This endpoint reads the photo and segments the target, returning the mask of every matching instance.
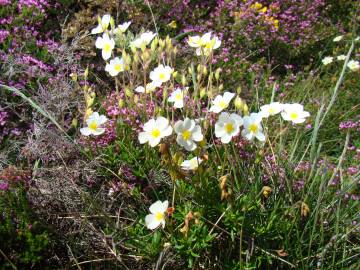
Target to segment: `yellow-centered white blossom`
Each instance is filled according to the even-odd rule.
[[[281,114],[282,118],[286,121],[290,121],[296,124],[305,122],[306,118],[310,116],[309,112],[305,111],[304,112],[303,105],[296,103],[292,104],[284,104],[283,107],[283,111]]]
[[[110,60],[110,63],[105,65],[105,71],[106,71],[112,76],[117,76],[119,73],[124,71],[125,69],[124,61],[123,58],[115,57],[114,59]]]
[[[356,71],[360,69],[360,65],[359,61],[354,60],[350,60],[347,64],[347,67],[352,71]]]
[[[176,108],[183,108],[184,106],[184,91],[180,88],[176,88],[174,92],[173,91],[168,99],[168,102],[174,103],[174,105],[172,105]]]
[[[102,33],[107,30],[108,27],[110,23],[111,17],[109,14],[104,14],[102,18],[98,17],[98,26],[96,28],[92,29],[91,34],[97,34]]]
[[[272,102],[272,103],[264,105],[260,107],[260,113],[262,117],[267,118],[267,117],[275,115],[281,112],[283,108],[283,104],[282,104],[278,102]]]
[[[170,80],[171,76],[174,71],[170,66],[163,66],[161,63],[160,65],[150,72],[150,79],[151,79],[153,84],[158,87],[162,85],[162,83],[164,83]]]
[[[153,230],[162,225],[163,229],[165,226],[165,222],[166,214],[168,207],[168,202],[167,200],[163,202],[159,200],[152,204],[149,209],[150,213],[145,218],[145,223],[147,228]]]
[[[222,95],[217,95],[213,101],[212,102],[212,106],[211,106],[209,111],[211,112],[218,113],[227,108],[229,105],[232,99],[235,95],[234,93],[226,92]]]
[[[95,45],[96,47],[97,48],[102,50],[102,56],[104,60],[108,60],[111,57],[112,51],[113,50],[115,46],[115,42],[114,39],[110,38],[108,34],[106,33],[104,33],[102,37],[97,37]]]
[[[243,123],[243,119],[238,115],[234,113],[230,114],[226,112],[222,112],[219,117],[218,121],[215,124],[215,137],[220,138],[222,143],[226,144],[230,142],[233,137],[239,134],[240,128],[240,127]]]
[[[174,126],[174,130],[177,135],[177,143],[183,147],[188,151],[192,151],[196,149],[197,147],[196,143],[194,142],[199,142],[203,140],[203,136],[201,132],[201,128],[198,124],[197,126],[195,120],[192,120],[188,118],[185,118],[184,121],[180,120],[176,122]]]
[[[149,143],[150,147],[154,147],[159,144],[162,138],[169,136],[172,134],[172,128],[169,124],[169,120],[163,117],[157,117],[157,119],[151,119],[147,122],[144,125],[143,129],[144,131],[139,133],[138,137],[140,144]]]
[[[189,160],[186,160],[182,162],[181,167],[182,169],[187,171],[191,170],[195,171],[202,162],[203,161],[202,159],[198,157],[195,157]]]
[[[128,28],[131,24],[131,21],[127,21],[129,22],[124,22],[124,23],[119,25],[114,29],[114,33],[116,34],[120,34],[125,33]]]
[[[152,32],[151,30],[140,35],[140,37],[139,37],[130,43],[130,46],[144,50],[147,45],[150,44],[150,43],[156,35],[157,34]]]
[[[262,131],[263,131],[261,123],[262,119],[262,115],[259,113],[252,113],[248,116],[244,116],[243,119],[243,124],[244,128],[242,131],[242,136],[244,137],[248,140],[252,140],[256,137],[259,141],[265,141],[265,136]]]
[[[105,132],[105,128],[101,127],[101,126],[107,122],[107,120],[106,116],[102,115],[98,115],[100,114],[97,112],[93,112],[86,120],[87,127],[81,128],[80,131],[82,135],[87,136],[92,135],[96,135],[94,136],[100,135]]]

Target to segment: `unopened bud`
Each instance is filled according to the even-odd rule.
[[[224,86],[225,85],[221,84],[219,86],[219,91],[222,92],[224,88]]]
[[[222,68],[218,68],[215,73],[215,79],[218,81],[220,77],[221,69]]]
[[[124,107],[124,100],[123,99],[119,99],[118,104],[118,106],[120,109]]]
[[[248,107],[246,103],[244,103],[243,107],[243,111],[244,115],[249,115],[249,111]]]
[[[208,71],[206,66],[203,66],[203,67],[202,71],[204,75],[207,75]]]
[[[243,105],[242,99],[238,96],[237,96],[234,101],[234,106],[235,104],[236,109],[241,110],[241,109]]]
[[[203,98],[206,94],[206,88],[201,88],[200,93],[200,98]]]
[[[241,89],[242,91],[241,86],[239,86],[236,91],[239,96],[241,93]]]
[[[182,75],[181,82],[182,85],[185,86],[186,86],[186,79],[185,75]]]
[[[88,73],[89,73],[88,67],[87,67],[84,72],[84,78],[86,79],[88,77]]]

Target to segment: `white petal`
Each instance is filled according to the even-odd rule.
[[[167,128],[169,124],[169,123],[168,119],[165,118],[160,116],[160,118],[159,116],[156,120],[156,128],[160,129],[158,130],[163,130]]]
[[[89,136],[92,132],[92,130],[87,127],[83,128],[80,129],[81,134],[85,136]]]
[[[98,25],[97,27],[92,29],[91,34],[98,34],[103,32],[103,30],[101,26],[102,25]]]
[[[255,136],[258,140],[263,142],[264,140],[265,142],[265,135],[263,133],[259,132],[255,134]]]
[[[104,133],[105,132],[105,128],[98,128],[96,129],[92,132],[94,136],[95,135],[100,135]]]
[[[154,137],[149,137],[149,145],[152,147],[154,147],[160,143],[161,137],[153,138]]]
[[[203,140],[203,136],[201,132],[201,127],[199,126],[195,126],[193,130],[192,131],[192,138],[193,140],[198,142]]]
[[[226,133],[225,132],[221,138],[221,142],[225,144],[229,143],[231,141],[232,137],[232,136]]]
[[[149,209],[150,213],[155,214],[159,212],[163,213],[164,212],[163,209],[163,203],[159,200],[157,201],[151,205]]]
[[[104,60],[108,60],[111,56],[112,51],[111,50],[109,51],[102,50],[102,56]]]
[[[235,95],[235,93],[225,92],[223,96],[224,100],[226,103],[230,103],[230,102]]]
[[[102,49],[104,45],[104,42],[102,37],[97,37],[95,44],[95,47],[99,49]]]
[[[172,130],[173,130],[171,126],[168,126],[164,131],[163,129],[162,135],[163,133],[163,137],[168,136],[170,136],[172,134]]]
[[[183,122],[182,120],[178,120],[175,124],[174,126],[174,130],[176,134],[182,133],[183,129],[184,130],[183,126]]]
[[[144,144],[144,143],[148,142],[148,136],[147,132],[140,132],[138,136],[138,137],[140,144]]]
[[[157,221],[154,215],[150,214],[145,217],[145,221],[147,228],[153,230],[157,228],[161,223],[162,222]]]

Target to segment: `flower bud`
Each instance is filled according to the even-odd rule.
[[[124,100],[123,99],[119,99],[118,104],[118,106],[120,109],[124,107]]]
[[[221,68],[218,68],[215,72],[215,79],[218,81],[219,80],[221,71],[222,71]]]
[[[89,73],[88,67],[87,67],[84,72],[84,78],[86,79],[88,77],[88,73]]]
[[[267,198],[271,195],[270,194],[272,191],[271,187],[267,186],[264,186],[262,189],[262,195],[266,198]]]
[[[236,91],[239,96],[241,93],[241,89],[242,91],[241,86],[239,86]]]
[[[219,86],[219,91],[222,92],[224,88],[224,86],[225,85],[221,84]]]
[[[237,96],[234,101],[234,106],[235,104],[236,109],[241,110],[241,109],[243,105],[242,99],[238,96]]]
[[[206,93],[206,88],[201,88],[200,91],[200,98],[201,98],[205,97]]]
[[[181,84],[184,86],[186,86],[186,79],[185,75],[182,75],[181,80]]]
[[[249,115],[249,111],[248,107],[246,103],[244,103],[243,108],[243,114],[245,115]]]

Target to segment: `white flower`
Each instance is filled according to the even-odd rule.
[[[125,33],[128,28],[131,24],[131,21],[127,21],[129,22],[124,22],[124,23],[117,26],[117,29],[116,27],[114,31],[116,35],[117,34]]]
[[[98,115],[100,114],[97,112],[93,112],[87,119],[86,121],[87,127],[81,128],[80,131],[84,136],[95,135],[99,135],[105,132],[105,128],[101,128],[101,124],[102,125],[107,122],[107,120],[106,116],[102,115]]]
[[[163,229],[165,226],[165,220],[166,214],[168,207],[168,202],[167,200],[163,202],[159,200],[154,203],[150,206],[149,210],[151,214],[148,214],[145,218],[146,227],[149,229],[153,230],[162,225]]]
[[[285,121],[291,121],[294,123],[303,123],[305,120],[305,118],[310,116],[309,112],[303,110],[303,105],[295,103],[293,104],[284,104],[283,112],[281,113],[282,117]]]
[[[333,42],[338,42],[342,40],[343,39],[343,35],[340,35],[336,37],[333,39]]]
[[[260,109],[261,110],[260,113],[262,116],[262,117],[266,118],[270,116],[272,116],[281,112],[283,108],[283,104],[282,104],[278,102],[272,102],[272,103],[261,106]]]
[[[136,48],[145,49],[145,48],[152,40],[156,35],[156,33],[151,32],[153,31],[149,31],[142,34],[138,38],[131,42],[131,46],[132,46]]]
[[[183,108],[184,104],[184,91],[182,89],[178,88],[173,92],[172,93],[168,99],[168,102],[173,102],[175,108]]]
[[[153,84],[158,87],[162,85],[162,83],[169,81],[174,70],[169,66],[163,66],[161,63],[159,66],[152,71],[150,73],[150,79],[151,79]]]
[[[173,127],[169,126],[169,120],[163,117],[159,117],[155,120],[156,119],[151,119],[146,123],[145,123],[143,128],[144,132],[140,132],[138,136],[139,141],[142,145],[143,144],[148,142],[151,147],[158,145],[161,139],[172,134],[172,128]]]
[[[218,113],[227,108],[232,99],[235,95],[234,93],[226,92],[222,95],[224,96],[219,95],[215,97],[216,98],[212,101],[212,105],[210,108],[210,112]]]
[[[350,60],[347,65],[348,68],[352,71],[356,71],[360,69],[360,65],[359,61],[351,60]]]
[[[198,157],[195,157],[189,160],[186,160],[182,162],[181,166],[183,170],[196,170],[200,164],[201,164],[203,160]]]
[[[203,136],[201,132],[201,129],[199,125],[196,125],[195,121],[188,118],[184,118],[186,119],[184,121],[180,120],[175,123],[174,128],[175,133],[176,131],[177,137],[177,143],[183,147],[188,151],[192,151],[196,149],[197,147],[196,143],[194,142],[199,142],[203,140]]]
[[[262,116],[258,113],[252,113],[248,116],[245,116],[243,119],[244,130],[242,132],[242,136],[243,136],[248,140],[252,140],[255,136],[258,140],[262,141],[265,141],[265,136],[262,131],[261,120],[262,120]]]
[[[199,57],[199,55],[203,55],[208,56],[214,50],[220,47],[221,43],[221,42],[216,35],[212,39],[211,36],[211,32],[209,32],[200,37],[198,35],[190,37],[189,37],[188,41],[187,41],[190,47],[196,48],[196,53]]]
[[[220,48],[221,42],[218,37],[215,36],[215,37],[210,40],[203,45],[203,46],[196,49],[196,55],[200,56],[201,55],[209,56],[213,50]]]
[[[188,43],[190,47],[198,48],[198,47],[202,46],[201,39],[201,37],[197,35],[195,36],[190,36],[188,40],[187,39],[187,43]]]
[[[238,115],[234,113],[230,114],[226,112],[222,112],[220,115],[218,120],[215,125],[215,135],[217,138],[221,138],[221,142],[226,144],[230,142],[232,138],[233,137],[237,135],[239,133],[240,127],[243,123],[243,119]]]
[[[92,28],[91,34],[98,34],[104,32],[108,28],[111,18],[112,17],[108,14],[105,15],[104,14],[102,18],[99,17],[98,20],[99,23],[97,27],[93,29]]]
[[[322,60],[323,65],[327,65],[333,62],[333,57],[328,56],[323,59]]]
[[[346,59],[346,55],[339,55],[338,57],[337,55],[337,60],[340,61],[344,61]]]
[[[96,48],[101,49],[102,49],[102,56],[104,60],[108,60],[111,56],[112,50],[113,50],[115,46],[115,42],[114,39],[110,38],[108,34],[106,33],[104,33],[102,37],[97,37],[96,43],[95,44]]]
[[[153,92],[156,88],[157,86],[153,83],[148,83],[145,88],[143,86],[139,86],[134,89],[134,91],[138,92],[139,93],[148,93]]]
[[[125,67],[124,66],[124,62],[123,58],[115,57],[114,59],[110,60],[110,63],[108,64],[106,64],[105,71],[110,72],[108,73],[112,76],[116,76],[121,72],[123,72]]]

